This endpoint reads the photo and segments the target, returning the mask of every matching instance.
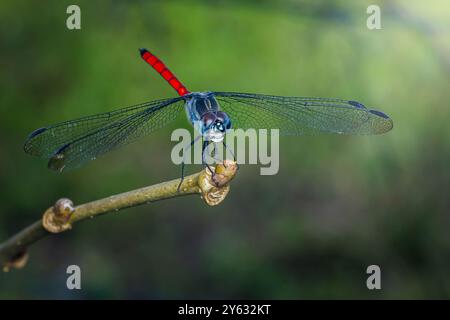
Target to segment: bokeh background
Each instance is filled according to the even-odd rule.
[[[190,90],[222,90],[298,96],[338,97],[357,100],[390,114],[394,121],[394,130],[382,136],[336,136],[292,137],[282,138],[279,175],[260,177],[258,165],[242,166],[226,200],[218,207],[208,207],[197,197],[178,198],[105,215],[77,225],[72,231],[45,239],[32,246],[27,267],[0,274],[0,298],[57,299],[98,298],[273,298],[277,299],[338,298],[398,299],[413,298],[450,298],[450,173],[448,168],[450,161],[450,3],[446,1],[166,1],[76,1],[81,8],[82,30],[71,31],[66,28],[66,7],[74,1],[47,1],[38,3],[8,0],[0,2],[0,237],[2,241],[32,222],[57,199],[64,196],[81,203],[178,177],[181,169],[170,162],[172,129],[188,125],[184,119],[138,142],[104,156],[75,171],[59,174],[46,169],[46,161],[25,155],[21,146],[29,132],[44,125],[160,98],[175,96],[175,92],[139,58],[137,49],[145,46],[161,57]],[[66,266],[77,263],[82,268],[82,291],[66,290]],[[378,264],[382,272],[382,290],[369,291],[366,287],[366,266]],[[374,3],[382,8],[382,30],[366,29],[366,7]]]

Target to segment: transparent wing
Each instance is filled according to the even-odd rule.
[[[90,160],[115,148],[129,143],[162,127],[177,118],[183,109],[184,101],[182,97],[169,99],[154,101],[125,108],[114,111],[81,118],[38,129],[30,134],[24,145],[25,153],[50,159],[47,166],[51,169],[60,171],[78,167]]]
[[[279,129],[281,135],[293,135],[312,134],[320,132],[352,134],[380,134],[391,130],[393,126],[392,120],[385,114],[379,111],[368,109],[362,104],[356,101],[336,99],[292,97],[288,97],[241,93],[221,92],[213,92],[221,107],[231,118],[234,128],[275,129]]]

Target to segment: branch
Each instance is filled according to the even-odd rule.
[[[48,235],[63,232],[72,228],[74,224],[85,219],[110,212],[152,202],[181,196],[199,194],[208,205],[213,206],[223,201],[229,191],[229,183],[235,175],[237,170],[237,163],[225,159],[224,164],[219,164],[216,168],[212,168],[215,172],[214,176],[207,168],[198,173],[185,177],[178,193],[179,179],[173,180],[115,195],[91,202],[79,205],[75,207],[71,200],[64,198],[59,200],[43,214],[42,218],[10,238],[0,245],[0,264],[5,272],[12,268],[23,268],[28,260],[27,247]]]

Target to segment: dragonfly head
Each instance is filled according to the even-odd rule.
[[[214,112],[209,112],[203,115],[202,120],[201,118],[203,129],[202,134],[206,140],[210,140],[214,142],[222,142],[227,131],[231,129],[231,120],[229,116],[225,112],[219,111]]]

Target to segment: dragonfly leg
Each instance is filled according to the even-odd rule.
[[[205,154],[206,152],[205,158],[208,157],[215,160],[216,163],[223,163],[223,161],[224,159],[219,156],[217,150],[218,152],[217,143],[215,142],[210,142],[210,143],[205,149]],[[209,147],[211,145],[213,145],[213,155],[210,154]]]
[[[235,163],[236,163],[237,169],[239,169],[239,165],[238,165],[236,157],[233,151],[234,150],[230,150],[232,149],[228,147],[224,140],[222,142],[227,151],[231,154]]]
[[[205,153],[207,150],[207,148],[210,143],[210,141],[203,141],[202,150],[202,162],[204,166],[206,166],[211,173],[214,178],[215,173],[206,161],[205,157]]]
[[[177,193],[180,193],[180,188],[184,180],[184,175],[185,163],[184,160],[181,164],[181,179],[179,184],[177,188]]]
[[[180,192],[180,188],[184,180],[185,162],[186,152],[201,138],[201,134],[191,141],[191,142],[188,146],[183,149],[183,159],[181,165],[181,179],[177,189],[178,194]]]
[[[209,145],[213,144],[213,155],[211,156],[209,152],[206,154],[216,161],[216,163],[224,162],[223,161],[223,159],[218,158],[217,153],[217,144],[214,142],[213,142]]]

